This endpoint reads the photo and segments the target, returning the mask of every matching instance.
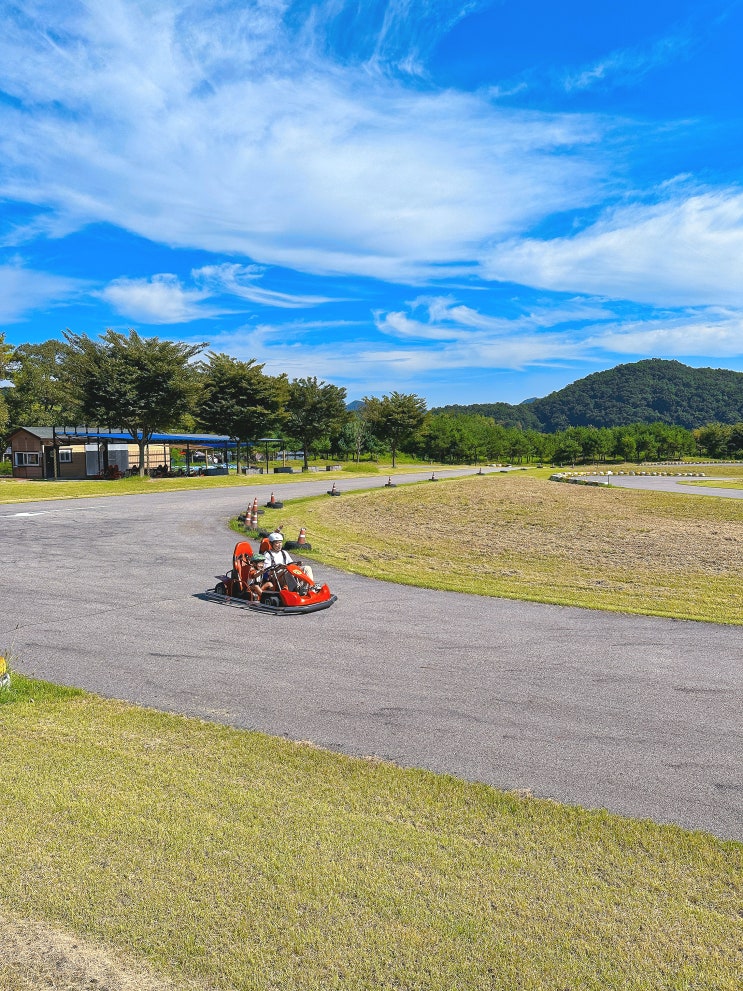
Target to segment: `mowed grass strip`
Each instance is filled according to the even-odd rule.
[[[206,988],[255,989],[405,989],[409,991],[585,989],[739,989],[743,920],[740,913],[743,846],[695,833],[515,795],[431,773],[349,758],[301,744],[134,707],[16,677],[0,708],[3,867],[0,873],[0,905],[7,916],[39,920],[145,964],[157,974]],[[13,965],[0,955],[0,988]]]
[[[319,473],[280,476],[266,475],[253,475],[195,476],[157,479],[137,476],[116,480],[44,481],[0,478],[0,504],[53,500],[157,493],[216,488],[277,486],[285,482],[297,482],[317,480]],[[328,478],[339,477],[339,473],[328,473]]]
[[[570,485],[522,473],[473,476],[328,498],[290,502],[281,515],[289,537],[297,526],[306,526],[313,556],[334,566],[399,583],[485,595],[723,623],[743,623],[743,501],[624,489]]]

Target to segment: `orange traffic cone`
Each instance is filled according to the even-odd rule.
[[[306,536],[306,528],[302,527],[299,532],[297,540],[297,544],[300,546],[306,545],[307,541]]]
[[[252,506],[250,520],[250,524],[251,528],[256,529],[258,526],[258,506],[257,497],[255,497]]]

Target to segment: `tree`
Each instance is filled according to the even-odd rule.
[[[85,422],[120,425],[138,445],[140,458],[139,468],[140,476],[145,474],[145,450],[153,433],[168,429],[189,409],[196,389],[196,374],[189,361],[202,351],[207,344],[188,345],[151,338],[142,338],[132,329],[127,336],[109,328],[98,341],[67,331],[64,336],[70,348],[63,365],[66,378],[72,387],[79,414]]]
[[[343,426],[337,439],[337,445],[339,450],[344,453],[351,453],[355,462],[360,463],[362,453],[369,452],[373,446],[373,436],[362,407],[356,410],[350,411],[348,419]]]
[[[715,421],[693,431],[693,435],[700,449],[705,456],[712,458],[720,458],[726,454],[731,434],[731,427]]]
[[[9,369],[14,388],[10,391],[8,398],[11,420],[14,425],[52,426],[71,422],[74,416],[74,409],[64,371],[64,361],[69,349],[65,344],[58,340],[53,339],[39,344],[22,344],[14,350],[9,365]]]
[[[5,335],[0,332],[0,381],[4,380],[8,372],[8,368],[12,353],[13,348],[5,343]],[[7,404],[3,392],[0,390],[0,442],[2,442],[2,448],[3,452],[5,448],[4,438],[3,434],[7,426],[9,417]]]
[[[255,364],[255,359],[241,361],[222,353],[208,352],[208,363],[201,365],[200,391],[195,406],[196,421],[204,429],[227,435],[238,444],[252,441],[276,429],[282,415],[282,400],[286,391],[286,379],[267,376],[263,373],[264,364]]]
[[[290,435],[302,443],[304,458],[304,469],[308,469],[308,449],[321,438],[341,428],[348,415],[346,407],[346,389],[320,381],[315,377],[293,379],[288,388],[289,398],[286,423],[286,428]]]
[[[388,443],[392,454],[392,467],[396,467],[396,456],[398,449],[413,437],[423,424],[426,416],[426,401],[415,394],[401,394],[393,391],[389,396],[384,396],[380,399],[373,397],[364,399],[364,408],[372,430],[375,435]]]

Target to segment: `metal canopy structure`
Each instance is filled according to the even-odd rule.
[[[103,429],[97,426],[61,426],[52,428],[52,436],[61,440],[77,439],[82,440],[104,440],[128,442],[134,442],[141,439],[142,435],[139,431],[136,438],[128,432],[120,430]],[[149,439],[150,443],[184,444],[191,444],[195,446],[222,448],[235,447],[235,442],[229,437],[225,435],[173,433],[153,433]]]
[[[227,435],[156,432],[147,439],[147,451],[154,445],[163,444],[163,458],[166,459],[165,448],[176,446],[185,447],[186,461],[186,469],[190,472],[192,457],[192,450],[212,450],[217,449],[223,451],[223,459],[226,466],[229,461],[229,450],[236,447],[235,442]],[[108,443],[135,443],[142,439],[142,431],[138,432],[136,437],[127,431],[88,425],[78,426],[61,425],[51,428],[52,442],[56,448],[60,443],[83,442],[96,442],[103,447],[103,467],[108,468]],[[168,456],[168,469],[171,462]]]
[[[283,445],[283,438],[271,437],[258,438],[257,444],[265,444],[266,458],[266,472],[268,472],[269,466],[269,444],[276,444]]]

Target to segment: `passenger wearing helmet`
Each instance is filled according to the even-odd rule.
[[[272,588],[276,588],[274,574],[272,570],[275,566],[287,565],[291,563],[296,563],[314,584],[314,576],[310,567],[304,565],[302,561],[294,562],[290,554],[282,548],[284,537],[280,531],[276,531],[269,534],[268,539],[271,548],[265,552],[264,561],[263,583],[269,583]]]
[[[267,587],[263,581],[263,570],[265,566],[265,555],[258,553],[253,556],[250,560],[250,567],[247,576],[247,587],[248,595],[251,600],[259,601],[262,593]],[[269,588],[274,587],[269,584]]]

